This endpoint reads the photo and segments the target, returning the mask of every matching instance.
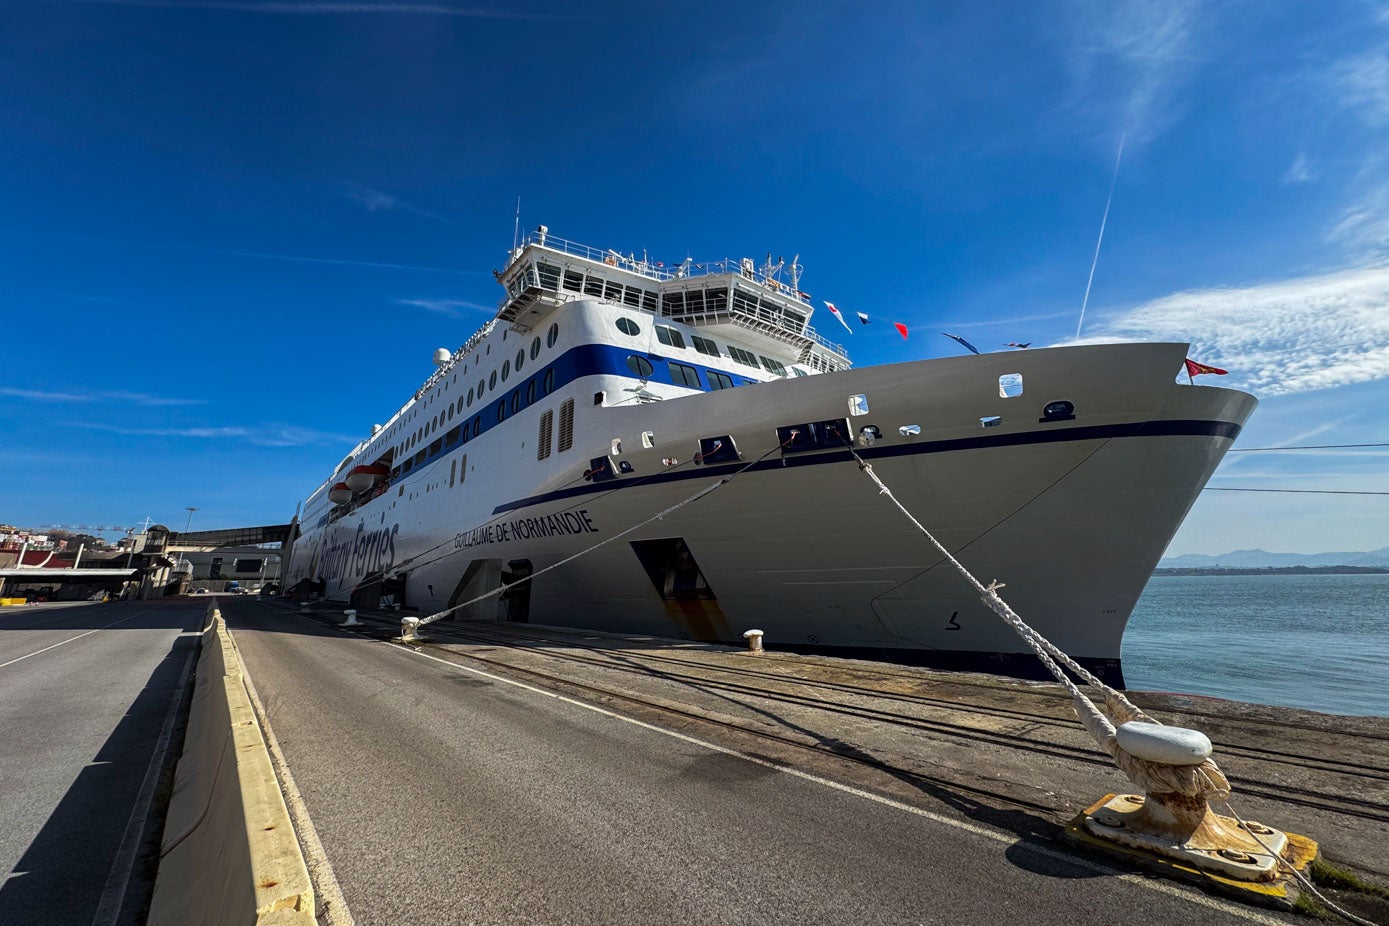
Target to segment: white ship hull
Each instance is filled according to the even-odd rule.
[[[733,643],[749,628],[763,629],[769,646],[1030,674],[1039,670],[1026,648],[862,472],[844,445],[784,453],[777,428],[841,418],[855,437],[871,425],[883,436],[854,447],[901,502],[980,580],[1006,582],[1004,596],[1025,621],[1108,679],[1122,683],[1119,663],[1124,624],[1166,545],[1256,404],[1246,393],[1175,383],[1187,346],[1180,344],[1123,344],[1034,350],[914,362],[780,380],[642,402],[630,398],[650,384],[611,369],[576,374],[544,396],[450,450],[447,442],[410,473],[398,473],[378,496],[331,518],[318,493],[310,500],[287,574],[288,585],[318,581],[328,598],[374,601],[385,591],[421,615],[436,613],[582,552],[575,560],[452,616],[459,620],[512,620]],[[624,307],[572,300],[546,317],[565,333],[536,363],[558,368],[609,333]],[[541,416],[574,398],[573,447],[538,458]],[[723,462],[694,464],[702,439],[731,438],[740,456]],[[718,490],[616,540],[611,538],[724,478]],[[603,481],[584,480],[594,461],[605,458],[623,473]],[[492,362],[532,340],[513,331],[504,346],[497,330]],[[1074,405],[1074,417],[1041,421],[1044,406],[1062,400]],[[449,409],[463,389],[445,379],[432,401]],[[1023,394],[1004,398],[998,379],[1020,373]],[[481,356],[455,379],[465,386],[490,364]],[[851,396],[866,396],[867,414],[850,415]]]

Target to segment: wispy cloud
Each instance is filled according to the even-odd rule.
[[[1071,4],[1070,46],[1066,51],[1074,82],[1075,105],[1112,123],[1112,136],[1126,135],[1131,145],[1155,137],[1180,114],[1172,99],[1175,90],[1193,70],[1196,59],[1192,51],[1197,5],[1191,0],[1176,0],[1157,4],[1133,0],[1100,3],[1084,0]]]
[[[340,2],[312,0],[271,0],[265,3],[252,0],[67,0],[65,2],[94,5],[133,6],[204,10],[216,10],[286,15],[417,15],[491,19],[550,19],[554,16],[514,11],[457,6],[443,3],[393,2]]]
[[[1101,323],[1099,337],[1086,340],[1134,339],[1191,341],[1193,358],[1231,370],[1228,384],[1246,387],[1263,396],[1299,393],[1389,378],[1389,269],[1363,269],[1236,289],[1219,289],[1180,293],[1150,302]]]
[[[429,312],[443,315],[450,318],[462,318],[469,313],[484,312],[489,314],[495,312],[495,307],[482,305],[464,300],[446,299],[398,299],[396,303],[422,309]]]
[[[0,395],[9,396],[37,401],[82,403],[93,402],[123,402],[145,406],[169,406],[201,404],[206,400],[162,397],[140,393],[124,392],[58,392],[8,387],[0,387]]]
[[[360,185],[350,184],[345,195],[373,213],[385,211],[401,211],[437,220],[452,225],[452,221],[437,213],[408,203],[398,197],[380,190]]]
[[[1340,105],[1358,115],[1362,119],[1373,126],[1383,126],[1389,123],[1389,53],[1377,48],[1371,51],[1339,61],[1331,68],[1331,77]]]
[[[1285,185],[1301,184],[1311,182],[1319,178],[1310,159],[1305,152],[1299,152],[1280,181]]]
[[[258,446],[282,447],[329,444],[354,444],[360,439],[286,425],[232,426],[176,428],[132,428],[100,422],[75,422],[74,426],[128,436],[170,437],[209,440],[232,440]]]
[[[1362,190],[1352,198],[1352,203],[1342,211],[1326,235],[1327,240],[1344,247],[1351,258],[1364,263],[1379,262],[1389,255],[1389,182],[1380,182]]]

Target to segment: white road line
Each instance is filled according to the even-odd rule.
[[[141,787],[127,823],[120,847],[110,870],[93,922],[93,926],[106,926],[117,923],[124,902],[152,800],[161,772],[175,722],[196,653],[195,648],[188,653]]]
[[[355,926],[355,922],[329,860],[313,825],[309,813],[270,725],[268,717],[243,660],[241,664],[242,679],[262,730],[276,773],[280,780],[287,807],[306,858],[306,864],[316,891],[316,911],[324,926]]]
[[[1018,838],[1013,835],[942,815],[877,794],[766,760],[681,733],[663,728],[587,703],[508,678],[435,656],[398,644],[386,644],[392,649],[437,662],[569,704],[716,752],[737,757],[760,766],[781,772],[1010,846],[1019,845],[1032,852],[1050,859],[1084,868],[1119,880],[1266,926],[1285,926],[1286,921],[1269,917],[1246,907],[1238,906],[1166,883],[1119,870],[1081,856],[1069,854]]]
[[[125,622],[149,612],[145,611],[127,617],[104,626],[86,632],[18,658],[0,664],[0,669],[8,666],[56,648],[66,644]]]

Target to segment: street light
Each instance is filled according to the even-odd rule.
[[[191,525],[191,518],[194,512],[199,511],[198,507],[187,507],[188,514],[184,532],[187,533],[189,528]]]

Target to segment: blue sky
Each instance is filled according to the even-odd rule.
[[[1252,389],[1263,402],[1237,447],[1389,442],[1389,5],[1366,3],[922,3],[608,4],[199,0],[0,0],[0,481],[0,520],[22,525],[167,523],[205,528],[281,522],[374,421],[384,421],[429,373],[434,347],[456,347],[493,312],[518,194],[525,227],[544,222],[559,236],[667,260],[801,254],[804,290],[884,322],[844,337],[857,366],[959,352],[939,331],[955,331],[988,350],[1016,340],[1045,345],[1073,340],[1121,138],[1125,144],[1081,337],[1191,339],[1195,358],[1231,370],[1219,383]],[[1389,546],[1389,496],[1206,491],[1168,552],[1355,550]],[[1212,486],[1386,492],[1386,449],[1231,454]],[[905,343],[886,326],[892,320],[911,327]]]

